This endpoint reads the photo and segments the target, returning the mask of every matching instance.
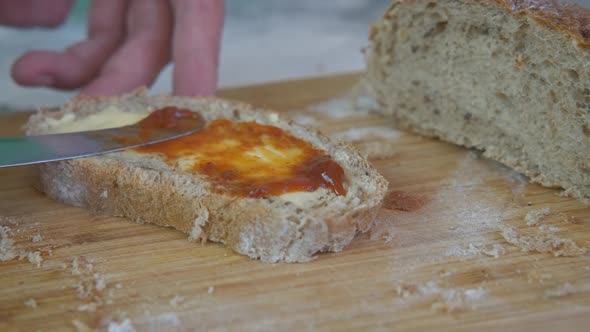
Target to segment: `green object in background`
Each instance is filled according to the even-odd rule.
[[[70,20],[74,22],[82,22],[86,21],[87,15],[89,11],[90,5],[90,0],[76,0],[70,14]]]

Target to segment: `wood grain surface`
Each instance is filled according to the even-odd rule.
[[[313,262],[302,264],[264,264],[237,254],[217,243],[197,244],[188,242],[186,235],[172,229],[132,223],[124,219],[97,215],[49,200],[31,187],[34,175],[30,168],[0,169],[0,223],[3,235],[0,244],[0,258],[9,247],[34,259],[37,252],[43,260],[39,268],[25,257],[0,262],[0,331],[69,331],[106,330],[120,325],[133,327],[137,331],[247,330],[266,331],[301,330],[424,330],[583,331],[590,327],[590,254],[584,252],[590,245],[590,209],[573,199],[560,196],[560,191],[531,184],[518,174],[471,151],[434,140],[386,128],[392,123],[363,109],[351,112],[344,96],[358,79],[356,74],[343,75],[223,90],[219,95],[282,111],[297,121],[312,124],[324,132],[355,144],[390,182],[390,192],[372,233],[360,235],[341,253],[320,254]],[[0,114],[0,133],[5,136],[17,133],[27,114]]]

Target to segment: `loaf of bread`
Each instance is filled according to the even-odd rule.
[[[561,187],[567,193],[590,205],[590,10],[574,4],[562,4],[553,0],[407,0],[394,2],[382,19],[374,25],[371,37],[372,41],[368,54],[368,79],[382,112],[390,118],[392,125],[464,146],[481,150],[486,157],[499,161],[530,177],[533,181],[549,187]]]
[[[369,231],[387,191],[387,181],[357,152],[345,144],[333,142],[321,134],[285,120],[275,113],[240,103],[214,99],[160,96],[148,96],[141,94],[132,94],[119,97],[105,98],[77,97],[57,111],[42,110],[30,118],[26,127],[28,136],[52,132],[52,127],[62,119],[77,121],[107,109],[147,114],[151,111],[167,107],[175,107],[200,113],[207,123],[217,119],[228,119],[235,123],[253,122],[277,128],[322,150],[343,169],[346,193],[338,195],[324,187],[311,192],[255,197],[235,195],[213,184],[207,175],[196,172],[183,171],[181,167],[168,163],[161,154],[132,151],[113,153],[100,156],[43,164],[39,168],[41,190],[56,200],[102,213],[126,217],[138,222],[145,222],[172,227],[188,234],[192,240],[207,240],[224,243],[239,253],[268,262],[302,262],[310,260],[316,253],[342,250],[357,233]]]

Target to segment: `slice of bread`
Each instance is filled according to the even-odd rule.
[[[189,235],[192,240],[208,240],[224,243],[239,253],[268,262],[307,262],[318,252],[342,250],[357,233],[368,231],[372,226],[387,189],[387,181],[358,153],[349,146],[332,141],[318,133],[280,118],[277,114],[240,103],[216,99],[160,96],[148,96],[137,93],[114,98],[100,98],[78,97],[68,102],[59,111],[41,110],[30,118],[26,126],[27,135],[46,134],[52,122],[65,116],[83,118],[101,110],[114,107],[124,112],[147,112],[168,106],[174,106],[200,112],[206,121],[224,118],[239,122],[250,121],[277,127],[312,144],[316,148],[323,150],[344,169],[347,194],[339,196],[323,188],[296,200],[283,195],[260,198],[241,197],[213,190],[205,175],[174,170],[159,154],[128,151],[95,157],[39,165],[41,190],[52,198],[65,203],[90,209],[102,213],[130,218],[135,221],[173,227]]]
[[[503,163],[530,177],[534,181],[547,186],[564,188],[567,193],[590,205],[590,10],[574,5],[561,5],[558,1],[542,0],[456,0],[452,1],[408,0],[394,2],[381,21],[375,24],[368,56],[368,79],[383,113],[389,116],[393,125],[428,136],[435,137],[457,144],[482,150],[485,156]]]

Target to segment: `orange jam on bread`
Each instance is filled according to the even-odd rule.
[[[308,142],[295,137],[278,127],[251,122],[236,122],[225,119],[219,119],[211,122],[202,130],[190,135],[164,142],[133,149],[138,152],[160,154],[168,164],[177,169],[207,175],[209,181],[213,183],[217,190],[245,197],[259,197],[274,196],[294,192],[312,192],[320,188],[325,188],[338,195],[345,195],[343,169],[322,150],[316,149]],[[181,109],[171,113],[170,121],[177,121],[177,115],[183,114]],[[159,125],[166,121],[165,117],[156,117]],[[184,112],[195,113],[185,109]]]

